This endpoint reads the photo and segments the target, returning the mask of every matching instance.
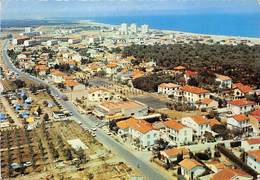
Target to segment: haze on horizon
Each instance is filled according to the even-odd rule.
[[[73,18],[79,17],[108,16],[117,16],[140,15],[150,15],[173,14],[186,14],[199,13],[203,14],[214,13],[260,13],[260,7],[257,0],[6,0],[2,2],[2,7],[1,9],[2,19],[31,19],[54,18],[70,17]]]

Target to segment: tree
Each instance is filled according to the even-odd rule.
[[[37,108],[37,112],[39,116],[40,115],[42,114],[42,110],[40,106]]]
[[[68,147],[65,151],[66,156],[66,160],[72,160],[73,158],[71,151]]]
[[[49,121],[49,115],[46,113],[45,113],[43,118],[45,122],[46,121]]]

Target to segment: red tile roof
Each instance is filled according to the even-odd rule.
[[[252,158],[256,159],[256,161],[260,162],[260,149],[256,150],[249,151],[247,152],[249,156],[254,157]]]
[[[198,72],[189,70],[186,70],[185,74],[188,76],[192,77],[196,77],[198,74]]]
[[[178,66],[173,69],[178,71],[180,70],[184,70],[187,69],[183,66]]]
[[[196,123],[201,125],[204,124],[208,124],[209,123],[204,117],[199,115],[196,115],[191,117]]]
[[[239,106],[254,105],[255,103],[255,102],[245,99],[238,99],[230,101],[229,100],[229,104]]]
[[[246,177],[252,177],[243,171],[239,169],[236,169],[226,168],[214,174],[211,180],[230,180],[235,177],[241,176]]]
[[[179,85],[172,83],[163,83],[159,85],[159,87],[166,88],[175,88],[179,87]]]
[[[202,166],[202,164],[201,164],[195,160],[193,159],[186,159],[182,160],[179,164],[179,165],[188,170],[192,170],[193,168],[198,166]]]
[[[165,122],[164,121],[165,126],[169,128],[174,129],[178,131],[186,127],[187,126],[182,125],[184,124],[179,123],[175,120],[169,120]]]
[[[129,118],[129,119],[117,122],[117,126],[122,129],[131,128],[136,130],[142,133],[143,134],[144,134],[152,130],[154,130],[154,129],[151,123],[149,123],[143,120],[138,120],[134,118]]]
[[[248,144],[252,145],[256,144],[260,144],[260,138],[251,138],[246,140]]]
[[[233,86],[234,89],[239,89],[241,92],[246,93],[252,92],[253,90],[250,86],[246,85],[244,85],[241,83],[235,83]]]
[[[176,157],[177,157],[178,153],[179,154],[187,155],[189,152],[189,150],[188,149],[184,147],[179,147],[181,148],[175,148],[167,149],[161,152],[164,152],[169,158]]]
[[[260,117],[260,108],[259,108],[255,110],[250,113],[252,116]]]
[[[183,91],[190,92],[194,94],[200,94],[209,93],[209,91],[205,89],[193,86],[185,85],[187,86],[182,86],[180,89]]]
[[[245,121],[249,119],[245,114],[236,114],[238,115],[234,115],[233,117],[236,121],[240,122]]]

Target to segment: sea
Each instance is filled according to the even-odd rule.
[[[152,28],[156,29],[180,31],[187,32],[203,34],[216,35],[236,36],[245,37],[255,37],[260,38],[260,12],[258,13],[246,13],[238,14],[240,13],[232,14],[234,13],[210,14],[181,14],[159,15],[122,16],[113,16],[93,17],[89,17],[57,18],[57,23],[53,17],[49,22],[48,19],[40,20],[2,20],[2,28],[13,26],[26,26],[46,24],[50,22],[54,24],[65,23],[74,23],[80,20],[90,20],[102,23],[115,25],[119,25],[122,23],[129,23],[127,24],[136,23],[137,25],[148,24]]]
[[[144,24],[148,24],[151,28],[165,30],[171,30],[203,34],[216,35],[238,36],[243,37],[255,37],[260,38],[260,13],[254,13],[252,14],[207,14],[177,15],[143,16],[122,16],[92,17],[86,19],[92,20],[103,23],[118,25],[122,23],[135,23],[138,25]]]

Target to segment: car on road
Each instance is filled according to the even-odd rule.
[[[109,132],[106,132],[107,135],[111,135],[111,132],[107,131]]]
[[[98,129],[94,128],[91,128],[92,131],[96,131]]]

